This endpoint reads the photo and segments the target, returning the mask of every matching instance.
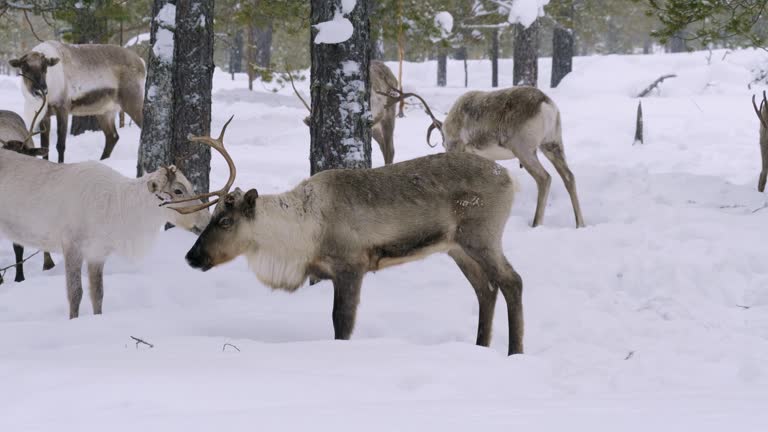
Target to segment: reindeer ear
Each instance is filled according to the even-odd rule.
[[[18,68],[21,67],[22,62],[21,59],[12,59],[9,61],[9,65],[14,68]]]
[[[48,58],[50,59],[46,59],[46,62],[49,67],[55,66],[55,65],[59,63],[60,59],[58,58]]]
[[[242,210],[244,215],[250,218],[253,218],[255,214],[255,208],[256,200],[258,197],[258,193],[256,189],[250,189],[245,195],[243,199],[243,203]]]
[[[149,192],[154,193],[158,192],[160,190],[160,186],[158,182],[154,179],[149,181],[147,185]]]

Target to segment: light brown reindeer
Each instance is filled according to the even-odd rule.
[[[541,164],[537,156],[539,150],[551,161],[563,181],[571,199],[577,227],[583,227],[584,223],[577,194],[574,176],[566,162],[563,145],[560,111],[554,102],[543,92],[533,87],[521,86],[491,92],[471,91],[464,94],[455,102],[443,123],[435,118],[424,99],[413,93],[404,94],[395,88],[388,90],[391,96],[407,97],[414,96],[421,101],[432,121],[427,133],[428,145],[433,130],[438,129],[443,136],[443,144],[447,152],[466,152],[476,154],[492,160],[518,159],[521,165],[536,180],[538,192],[537,204],[532,226],[537,226],[542,223],[551,182],[551,177]]]
[[[398,81],[390,69],[382,62],[374,60],[370,62],[369,71],[371,86],[371,92],[370,101],[372,114],[371,133],[374,140],[378,143],[386,165],[393,163],[395,151],[394,146],[394,132],[396,116],[396,104],[400,99],[396,97],[392,97],[388,92],[390,88],[398,87]],[[292,77],[289,75],[295,93],[310,113],[312,109],[299,93],[295,86]],[[309,127],[309,117],[305,117],[304,122]]]
[[[766,92],[764,91],[762,100],[758,109],[755,99],[755,94],[752,98],[752,103],[756,114],[760,122],[760,128],[759,137],[762,161],[762,166],[758,183],[758,192],[764,192],[767,178],[768,178],[768,99],[766,96]]]
[[[53,41],[45,41],[20,58],[9,61],[11,67],[19,68],[23,81],[22,92],[26,100],[25,117],[30,120],[33,111],[40,103],[40,97],[48,95],[48,110],[42,118],[41,146],[48,149],[50,134],[50,116],[55,114],[57,122],[57,142],[58,162],[63,163],[66,144],[68,116],[96,116],[100,126],[105,135],[105,146],[100,159],[105,159],[110,156],[119,138],[115,124],[115,116],[121,110],[125,111],[138,126],[142,126],[143,118],[142,113],[146,72],[144,63],[138,55],[127,49],[112,45],[74,45]],[[31,124],[34,129],[39,125]]]
[[[290,191],[275,195],[260,196],[256,190],[228,192],[236,176],[235,164],[224,148],[223,131],[219,139],[203,138],[197,141],[210,145],[224,156],[232,172],[224,188],[215,192],[189,198],[220,197],[210,203],[179,210],[185,214],[218,203],[211,222],[185,257],[191,266],[205,271],[243,254],[259,280],[273,289],[294,291],[306,283],[330,278],[334,287],[333,323],[335,339],[349,339],[353,331],[363,278],[366,273],[417,260],[438,252],[449,253],[475,290],[480,305],[476,344],[489,346],[496,299],[499,289],[506,299],[509,331],[508,354],[522,353],[523,346],[522,281],[505,257],[502,248],[502,235],[512,204],[515,186],[507,171],[493,161],[467,153],[451,153],[428,156],[373,169],[323,171],[302,182]],[[175,200],[171,204],[183,203],[187,200]]]

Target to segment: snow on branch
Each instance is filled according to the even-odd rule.
[[[544,6],[548,5],[550,0],[489,0],[493,3],[508,11],[508,15],[507,22],[511,24],[520,23],[526,28],[533,24],[537,18],[544,15]]]
[[[354,28],[350,20],[345,17],[353,11],[356,5],[356,0],[342,0],[341,9],[336,11],[333,19],[314,25],[318,32],[314,40],[314,44],[336,44],[345,42],[353,35]]]

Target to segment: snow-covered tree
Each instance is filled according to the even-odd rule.
[[[137,177],[147,172],[152,172],[162,166],[171,164],[173,160],[171,152],[173,140],[174,82],[174,36],[176,21],[176,0],[154,0],[153,4],[150,42],[151,48],[147,65],[147,79],[145,89],[145,98],[143,110],[143,125],[138,155]]]
[[[313,27],[311,42],[311,78],[312,112],[310,127],[311,138],[310,155],[311,174],[334,168],[367,168],[371,166],[370,93],[369,70],[370,48],[370,28],[368,10],[369,1],[361,0],[311,0],[311,23]]]
[[[176,0],[176,27],[174,49],[174,101],[173,124],[173,145],[171,149],[175,163],[189,179],[198,193],[209,191],[209,180],[211,153],[209,147],[189,142],[188,135],[206,135],[210,134],[212,82],[214,68],[213,59],[214,40],[213,19],[213,0]]]

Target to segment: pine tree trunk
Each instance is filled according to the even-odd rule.
[[[310,162],[311,174],[334,168],[371,168],[371,115],[369,107],[370,93],[369,65],[370,53],[370,27],[367,1],[356,1],[353,11],[346,11],[345,17],[353,24],[353,35],[346,41],[335,44],[318,44],[313,42],[317,31],[313,26],[311,38],[311,82],[312,102]],[[333,20],[336,12],[342,10],[342,3],[350,3],[342,0],[311,0],[311,25]]]
[[[172,149],[173,142],[174,82],[174,34],[176,23],[176,0],[154,0],[152,7],[152,20],[150,30],[150,45],[149,58],[147,64],[147,77],[145,89],[145,97],[143,109],[143,123],[137,161],[137,178],[145,173],[154,171],[163,166],[173,164]],[[162,42],[158,45],[158,32]]]
[[[492,66],[492,87],[497,88],[499,82],[498,78],[499,50],[499,29],[494,29],[492,33],[492,43],[490,53],[491,60]]]
[[[214,68],[213,59],[214,40],[213,17],[213,0],[177,0],[176,29],[174,56],[174,112],[172,153],[176,164],[182,171],[194,186],[195,192],[200,193],[209,191],[209,179],[211,154],[210,147],[188,141],[187,135],[210,135],[212,81]]]
[[[455,55],[455,59],[463,61],[464,75],[464,84],[465,88],[468,87],[468,51],[466,46],[463,46],[456,49]]]
[[[668,51],[672,53],[680,53],[687,52],[687,46],[686,42],[684,38],[684,31],[679,31],[672,36],[669,40],[667,46]]]
[[[93,8],[82,8],[78,13],[73,23],[73,27],[72,31],[75,43],[80,44],[89,44],[105,42],[108,30],[106,18],[97,17]],[[100,131],[101,129],[95,116],[72,116],[70,134],[74,136],[79,135],[87,131]]]
[[[537,87],[538,73],[538,32],[539,22],[537,19],[530,27],[526,28],[521,24],[515,24],[516,30],[513,55],[514,59],[513,82],[516,86],[524,85]]]
[[[247,28],[246,53],[246,70],[248,78],[248,88],[251,92],[253,89],[253,81],[255,78],[255,73],[254,69],[255,61],[255,43],[254,39],[255,33],[254,23],[249,21]]]
[[[232,45],[230,49],[230,60],[229,65],[230,73],[233,74],[233,80],[235,73],[242,73],[242,60],[244,44],[242,28],[235,33]]]
[[[438,46],[437,67],[437,87],[445,87],[447,84],[447,49],[442,46]]]
[[[557,26],[553,32],[553,54],[552,63],[551,86],[553,88],[557,87],[563,78],[572,71],[572,64],[574,52],[574,40],[572,30]]]
[[[262,68],[269,68],[271,61],[271,55],[273,32],[273,24],[270,19],[266,24],[254,26],[254,35],[255,63]]]

